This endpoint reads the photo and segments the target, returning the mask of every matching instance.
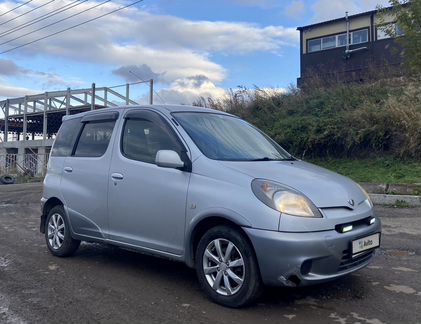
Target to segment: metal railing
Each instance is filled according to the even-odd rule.
[[[49,158],[49,154],[38,154],[34,153],[18,154],[11,154],[9,153],[7,154],[0,155],[0,174],[18,174],[30,176],[41,176],[45,175]]]
[[[12,121],[14,117],[19,116],[23,117],[23,124],[22,128],[23,138],[26,138],[27,129],[28,127],[27,120],[29,115],[37,113],[43,115],[43,139],[46,139],[47,127],[47,113],[52,111],[63,110],[68,116],[70,109],[84,106],[88,106],[92,110],[99,106],[108,107],[113,107],[121,105],[136,105],[139,103],[134,100],[137,95],[133,88],[135,85],[149,83],[149,103],[153,105],[153,79],[107,87],[96,87],[94,82],[91,88],[79,89],[69,89],[61,91],[53,91],[16,98],[8,99],[0,101],[0,110],[4,116],[4,126],[0,130],[4,135],[4,142],[8,142],[9,122],[9,117]]]
[[[4,160],[5,161],[5,165],[4,166],[0,165],[0,173],[6,173],[4,174],[13,173],[17,173],[17,154],[5,154],[4,157],[2,156],[0,156],[0,161]]]
[[[123,104],[129,105],[134,104],[139,104],[133,99],[132,86],[146,82],[150,84],[150,104],[153,104],[153,80],[148,80],[107,87],[96,87],[94,82],[91,88],[79,89],[74,89],[68,88],[67,90],[46,92],[39,94],[29,95],[22,97],[4,100],[0,101],[0,106],[4,111],[5,117],[11,117],[14,115],[19,115],[53,110],[60,109],[67,109],[83,105],[91,105],[93,110],[96,104],[112,107]]]

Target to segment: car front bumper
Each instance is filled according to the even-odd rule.
[[[254,247],[259,265],[261,276],[264,284],[274,286],[292,286],[316,284],[334,279],[358,270],[368,265],[374,254],[374,250],[366,251],[352,257],[352,241],[373,234],[381,232],[381,221],[377,218],[374,224],[361,227],[346,233],[340,233],[334,230],[315,232],[302,232],[298,233],[269,231],[250,228],[244,228]]]

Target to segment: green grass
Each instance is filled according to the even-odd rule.
[[[390,158],[373,158],[369,159],[315,159],[307,161],[349,177],[358,182],[382,183],[397,184],[421,183],[421,162],[414,160],[397,160]]]
[[[18,176],[15,183],[28,183],[39,182],[43,182],[44,178],[44,177],[37,176],[33,177],[29,176]]]

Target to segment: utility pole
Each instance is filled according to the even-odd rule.
[[[95,83],[92,83],[91,92],[91,110],[94,110],[95,109],[95,105],[96,87]]]
[[[133,71],[129,70],[129,74],[130,73],[138,79],[139,79],[140,82],[143,83],[149,82],[150,87],[149,96],[149,104],[152,105],[153,105],[153,101],[154,85],[154,81],[153,79],[147,80],[143,80],[136,74]]]
[[[153,95],[154,87],[154,83],[153,79],[150,79],[150,105],[153,105]]]

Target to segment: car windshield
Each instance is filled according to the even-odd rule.
[[[179,112],[172,114],[178,123],[182,126],[202,152],[207,157],[215,160],[236,161],[258,161],[289,160],[294,158],[267,136],[251,125],[237,117],[216,113],[190,112]]]

